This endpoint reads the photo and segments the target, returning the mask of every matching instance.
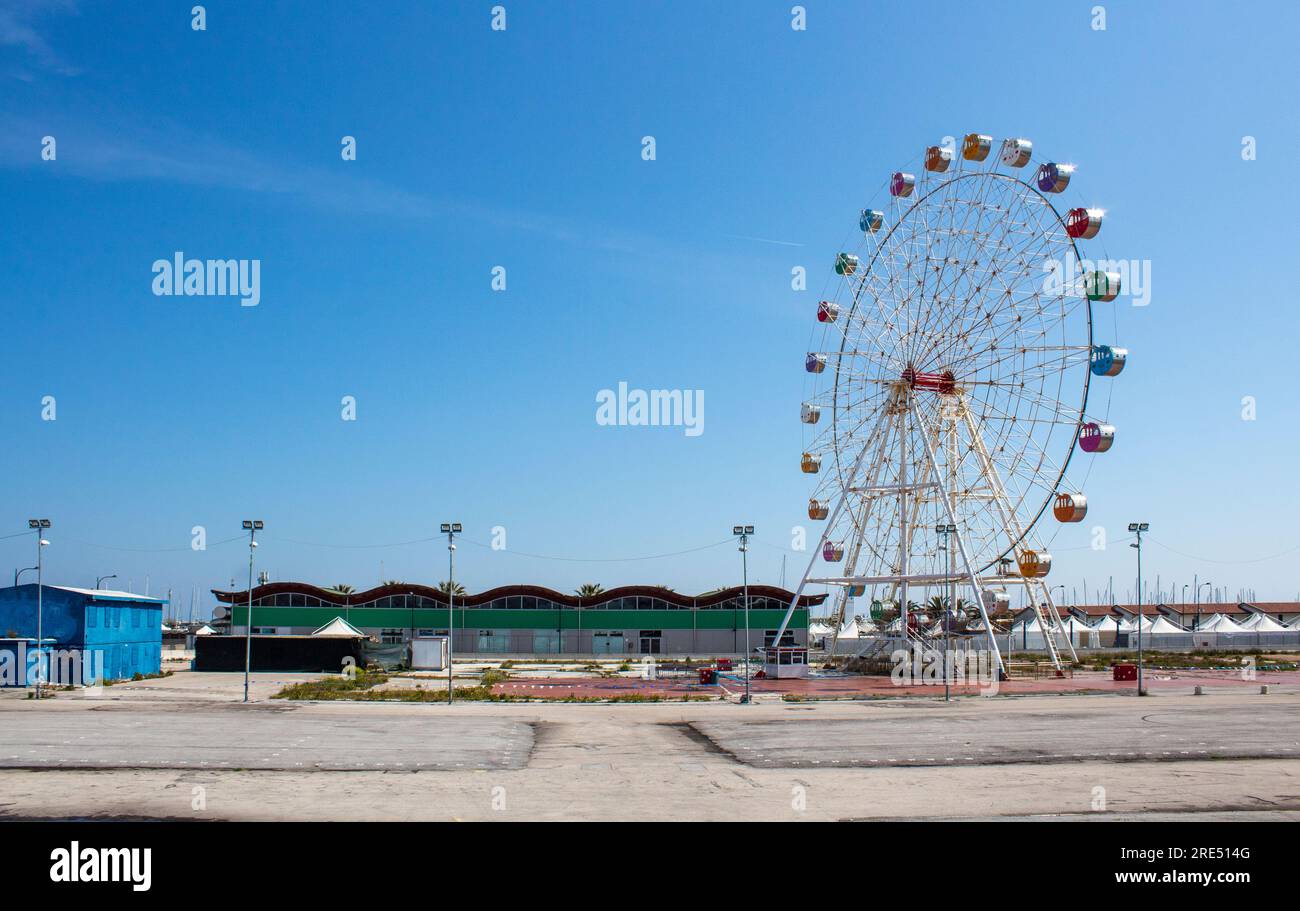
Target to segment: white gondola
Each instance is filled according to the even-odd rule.
[[[818,321],[824,323],[834,323],[837,319],[840,311],[838,305],[829,301],[821,301],[818,306],[817,317]]]
[[[1002,144],[1000,156],[1002,163],[1008,166],[1017,168],[1025,166],[1031,160],[1033,145],[1031,140],[1021,138],[1005,139]]]
[[[1036,177],[1037,186],[1041,192],[1059,194],[1066,189],[1075,170],[1075,166],[1071,164],[1045,163],[1039,167]]]
[[[803,473],[815,474],[819,472],[821,464],[821,457],[808,453],[803,453],[801,461],[801,469]]]
[[[1053,514],[1058,521],[1065,523],[1072,523],[1081,522],[1087,514],[1087,497],[1080,493],[1062,493],[1057,496],[1053,508]]]
[[[916,179],[914,175],[906,172],[896,172],[891,179],[890,188],[890,192],[892,196],[901,198],[910,197],[914,191]]]
[[[828,517],[829,511],[829,502],[815,499],[810,499],[808,505],[808,515],[810,520],[824,520]]]
[[[925,167],[927,171],[936,172],[946,172],[954,156],[951,150],[943,146],[936,146],[928,147],[925,158]]]
[[[801,421],[806,424],[814,424],[818,423],[822,408],[818,405],[805,402],[801,408]]]
[[[826,355],[818,353],[807,353],[805,364],[806,371],[810,373],[819,374],[825,371],[827,363],[827,359]]]
[[[879,230],[883,224],[883,212],[878,210],[862,209],[860,215],[859,229],[864,233],[873,233]]]

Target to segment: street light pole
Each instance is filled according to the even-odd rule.
[[[1142,534],[1149,529],[1149,523],[1141,522],[1128,524],[1128,530],[1136,535],[1136,541],[1129,546],[1137,550],[1137,616],[1138,654],[1138,696],[1146,695],[1143,685],[1142,623],[1143,617],[1142,605],[1141,552]]]
[[[749,602],[747,576],[747,566],[748,536],[754,533],[754,525],[738,525],[733,527],[733,534],[739,537],[739,550],[742,555],[742,572],[744,607],[745,639],[745,693],[741,703],[749,704],[751,700],[750,681],[750,635]],[[780,641],[775,641],[772,646],[777,649],[778,668]]]
[[[253,624],[253,599],[254,555],[257,544],[255,540],[255,532],[264,528],[264,522],[260,520],[244,520],[241,526],[250,533],[249,546],[248,601],[246,623],[246,648],[244,678],[244,704],[249,702],[249,695],[251,660],[251,644]]]
[[[1194,628],[1195,629],[1199,630],[1200,617],[1199,600],[1199,592],[1202,587],[1211,586],[1212,588],[1212,582],[1208,581],[1207,582],[1198,584],[1196,588],[1196,592],[1195,596],[1196,600],[1196,616]]]
[[[949,666],[951,653],[951,616],[956,607],[956,580],[953,574],[953,559],[949,544],[951,535],[956,534],[956,524],[940,524],[935,526],[935,531],[944,538],[941,547],[945,552],[947,560],[947,571],[950,578],[950,589],[949,600],[945,614],[945,643],[944,666],[945,702],[950,701],[950,671]]]
[[[44,538],[44,530],[53,526],[49,519],[29,519],[29,529],[36,530],[38,541],[38,559],[36,568],[38,576],[37,635],[37,677],[35,693],[35,699],[41,699],[41,688],[45,678],[45,671],[42,667],[42,657],[46,657],[46,663],[48,667],[48,656],[42,652],[43,640],[43,548],[49,545],[49,541]]]
[[[454,592],[455,588],[454,573],[454,554],[456,549],[454,541],[455,534],[463,532],[461,523],[441,523],[440,530],[448,535],[449,574],[447,590],[448,600],[448,647],[447,658],[448,680],[447,701],[450,706],[453,700],[454,606]]]
[[[36,572],[39,568],[34,566],[20,569],[15,569],[14,578],[14,587],[18,586],[21,574],[29,571]]]
[[[102,582],[111,579],[115,579],[119,577],[115,574],[108,575],[102,576],[96,578],[95,590],[100,590]]]

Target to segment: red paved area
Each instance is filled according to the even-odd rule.
[[[743,691],[743,680],[733,677],[724,678],[720,686],[699,684],[694,676],[646,681],[637,678],[557,677],[520,678],[494,685],[493,692],[544,699],[585,698],[607,698],[633,694],[658,695],[671,699],[691,695],[722,697]],[[784,680],[751,680],[752,694],[785,694],[832,699],[913,696],[932,697],[942,692],[942,684],[897,686],[888,677],[849,676]],[[1258,672],[1253,680],[1242,680],[1239,672],[1210,670],[1146,670],[1143,682],[1149,690],[1191,691],[1195,685],[1219,688],[1256,688],[1262,685],[1300,687],[1300,671]],[[1110,672],[1079,671],[1072,678],[1028,680],[1018,679],[1000,683],[999,694],[1132,693],[1136,683],[1114,681]],[[955,693],[977,695],[982,689],[974,684],[953,687]]]

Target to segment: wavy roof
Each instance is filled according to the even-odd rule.
[[[431,586],[406,583],[383,585],[361,592],[341,593],[306,583],[294,582],[274,582],[254,587],[253,599],[279,594],[298,594],[311,596],[336,605],[357,605],[393,595],[415,595],[446,603],[446,594]],[[602,592],[598,595],[581,599],[581,606],[589,607],[622,597],[655,597],[683,607],[706,607],[743,595],[743,588],[738,586],[695,596],[684,595],[658,586],[623,586]],[[468,607],[481,606],[499,598],[514,596],[541,597],[567,606],[578,607],[580,599],[575,595],[562,593],[546,587],[525,585],[499,587],[475,594],[456,595],[456,604]],[[762,585],[749,585],[750,597],[766,597],[788,602],[794,597],[794,593],[778,587]],[[236,604],[248,601],[248,591],[226,591],[213,589],[212,594],[222,603]],[[799,606],[806,608],[821,604],[827,597],[826,593],[800,596]]]

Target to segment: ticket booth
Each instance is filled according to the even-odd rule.
[[[808,648],[800,646],[771,646],[765,648],[764,674],[768,678],[799,678],[806,677],[808,673]]]
[[[422,670],[443,671],[447,669],[448,647],[448,636],[418,636],[410,641],[411,659],[410,665],[412,670]]]

